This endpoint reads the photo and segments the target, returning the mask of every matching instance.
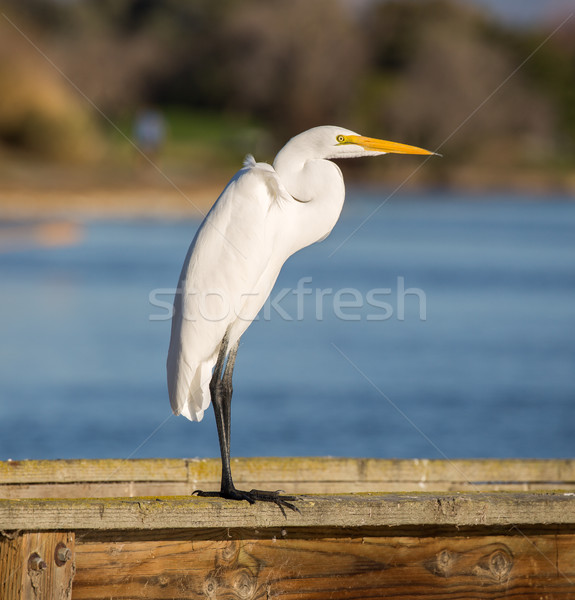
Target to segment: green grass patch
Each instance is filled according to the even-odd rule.
[[[267,159],[267,146],[269,137],[264,128],[252,119],[229,113],[193,110],[176,107],[170,107],[161,110],[166,123],[166,138],[160,152],[163,161],[175,164],[193,162],[196,167],[207,168],[227,168],[231,165],[238,165],[247,153],[260,153],[260,158]],[[109,126],[108,136],[113,156],[123,156],[133,154],[134,150],[127,138],[135,143],[134,128],[135,115],[125,115],[115,123],[119,131]]]

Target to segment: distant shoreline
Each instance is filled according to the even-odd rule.
[[[87,219],[112,218],[200,218],[206,214],[228,182],[224,177],[201,182],[175,183],[171,185],[169,181],[159,184],[156,180],[151,186],[143,183],[98,184],[84,187],[79,185],[57,187],[13,184],[0,189],[0,220],[28,220],[74,218]],[[428,193],[435,194],[441,191],[447,194],[475,197],[482,195],[487,197],[509,195],[516,199],[524,194],[527,201],[537,196],[562,197],[575,201],[575,177],[558,182],[537,174],[502,178],[493,173],[491,177],[478,177],[476,173],[455,172],[448,185],[418,180],[410,177],[410,171],[395,171],[392,178],[386,172],[384,181],[369,176],[358,178],[346,175],[347,190],[363,189],[369,192],[381,190],[382,194]]]
[[[0,220],[61,218],[70,217],[89,218],[124,218],[147,217],[161,218],[171,216],[200,217],[206,213],[221,192],[222,186],[210,185],[210,186],[154,188],[145,187],[121,188],[108,187],[72,190],[39,190],[35,189],[21,190],[0,190]]]

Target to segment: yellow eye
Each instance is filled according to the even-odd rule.
[[[336,138],[337,142],[341,144],[345,142],[346,140],[345,136],[340,134]]]

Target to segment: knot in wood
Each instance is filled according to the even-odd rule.
[[[238,597],[242,600],[249,600],[254,597],[257,587],[257,579],[246,569],[242,569],[234,576],[233,586]]]
[[[452,554],[447,550],[442,550],[437,556],[436,567],[438,574],[441,574],[447,577],[452,568],[454,562],[454,558]]]
[[[494,577],[499,580],[503,580],[507,579],[513,565],[512,557],[506,552],[502,550],[497,550],[491,554],[489,558],[489,569]]]
[[[513,565],[513,560],[511,552],[507,547],[499,548],[494,549],[490,554],[485,554],[482,558],[476,565],[473,570],[474,574],[480,577],[485,577],[494,581],[502,582],[507,580]]]
[[[218,584],[216,579],[212,577],[208,577],[205,581],[203,586],[205,595],[209,598],[216,598],[218,590]]]
[[[448,577],[452,575],[457,561],[458,561],[458,554],[447,549],[443,549],[434,556],[424,563],[426,569],[435,575],[441,577]]]
[[[229,542],[225,544],[226,545],[222,548],[221,555],[222,560],[226,562],[233,562],[237,561],[239,550],[238,544],[234,541]]]

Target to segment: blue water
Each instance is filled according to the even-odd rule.
[[[378,209],[385,196],[351,191],[340,223],[327,241],[304,250],[286,263],[268,306],[244,336],[235,370],[231,452],[235,455],[310,455],[453,458],[472,457],[575,457],[575,204],[556,198],[540,202],[509,198],[470,199],[453,196],[396,196]],[[83,239],[76,245],[58,247],[13,247],[0,253],[0,459],[104,457],[186,457],[219,455],[212,410],[200,424],[170,415],[164,368],[170,326],[165,309],[198,221],[90,221],[80,224]]]

